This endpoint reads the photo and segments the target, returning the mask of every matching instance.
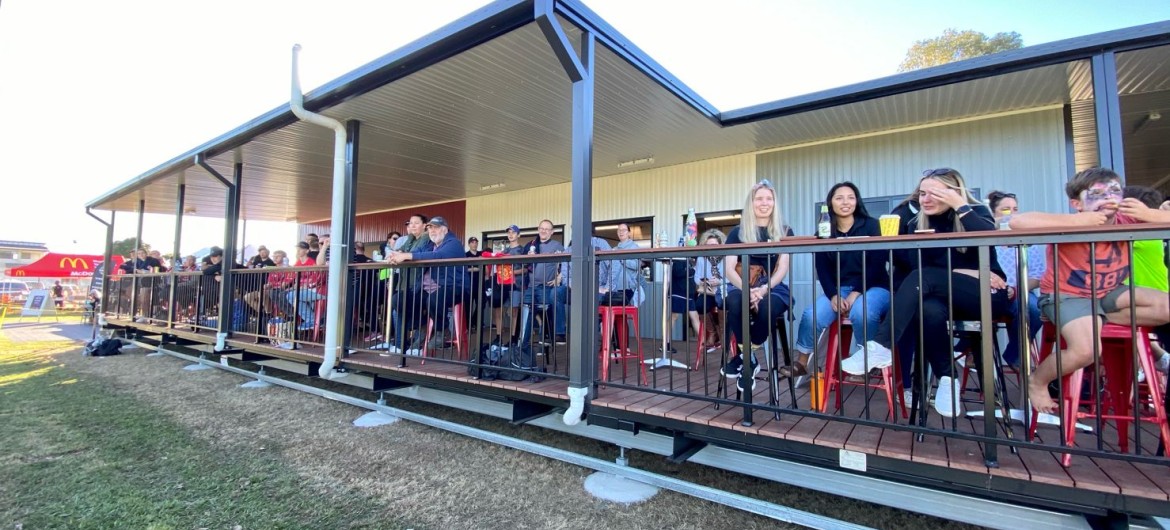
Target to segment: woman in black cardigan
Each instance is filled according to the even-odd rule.
[[[863,374],[874,368],[889,366],[892,362],[891,348],[906,338],[908,333],[917,334],[921,320],[923,341],[918,350],[924,355],[939,383],[935,398],[935,408],[944,418],[962,414],[959,385],[952,373],[953,345],[948,329],[950,320],[979,319],[980,308],[978,248],[974,247],[911,249],[893,252],[895,269],[909,272],[894,293],[892,310],[879,326],[876,336],[841,364],[842,371],[852,374]],[[911,234],[924,229],[938,233],[955,233],[996,230],[992,213],[971,195],[958,171],[948,168],[926,171],[918,187],[919,212],[915,215],[904,214],[899,234]],[[989,259],[992,313],[997,315],[1005,312],[1009,296],[1003,272],[991,246]],[[919,307],[920,290],[923,303]]]

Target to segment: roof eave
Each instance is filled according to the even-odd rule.
[[[1036,45],[890,76],[795,97],[724,112],[720,117],[723,126],[737,125],[863,101],[965,81],[1088,58],[1103,51],[1122,51],[1170,43],[1170,20]]]
[[[305,98],[305,108],[318,112],[418,71],[524,25],[534,21],[534,0],[497,0],[347,74],[307,94]],[[283,104],[242,125],[132,179],[86,204],[86,208],[103,209],[102,205],[118,199],[168,175],[195,166],[195,156],[200,155],[210,158],[232,150],[263,134],[289,125],[297,121],[288,104]]]

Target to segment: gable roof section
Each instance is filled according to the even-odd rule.
[[[360,121],[357,206],[358,213],[412,206],[569,181],[571,86],[535,21],[537,10],[552,9],[571,43],[577,43],[584,27],[596,33],[594,175],[600,177],[645,168],[618,165],[634,159],[653,158],[658,167],[869,132],[1083,100],[1092,94],[1086,58],[1104,49],[1130,49],[1170,42],[1170,23],[1158,23],[1026,48],[726,112],[718,111],[576,0],[495,2],[306,95],[306,107],[341,120]],[[241,216],[248,219],[307,222],[330,217],[332,132],[296,121],[287,105],[283,105],[128,182],[89,203],[88,208],[132,211],[145,199],[147,212],[175,213],[177,184],[186,183],[186,211],[197,216],[223,216],[224,188],[193,161],[201,153],[218,172],[229,177],[236,162],[243,163]],[[1128,76],[1131,84],[1152,83],[1147,76]]]

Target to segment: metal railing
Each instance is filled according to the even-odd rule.
[[[1164,464],[1158,426],[1144,430],[1155,408],[1154,395],[1165,401],[1165,376],[1142,362],[1151,326],[1138,326],[1140,315],[1094,333],[1092,360],[1084,370],[1087,411],[1070,411],[1069,385],[1051,384],[1058,412],[1039,416],[1041,430],[1036,430],[1028,392],[1037,354],[1052,355],[1061,374],[1066,354],[1036,351],[1040,330],[1035,326],[1035,294],[1026,289],[991,289],[994,247],[1005,247],[1015,254],[1015,276],[1026,286],[1029,245],[1051,245],[1058,256],[1062,245],[1089,245],[1094,256],[1103,245],[1115,245],[1133,259],[1132,241],[1170,239],[1167,226],[1130,226],[1120,229],[1070,229],[1059,234],[1006,231],[845,239],[786,238],[783,242],[598,253],[598,264],[631,259],[655,261],[660,278],[670,278],[670,268],[684,267],[687,289],[671,288],[669,279],[663,283],[662,296],[650,296],[638,309],[642,321],[656,324],[629,360],[610,354],[609,362],[631,362],[650,368],[646,377],[596,378],[598,393],[632,390],[710,403],[711,408],[741,407],[743,426],[792,415],[914,433],[917,437],[938,436],[979,443],[987,465],[997,465],[999,447],[1036,450]],[[872,318],[849,322],[840,312],[819,323],[818,311],[802,311],[822,296],[815,267],[810,282],[801,288],[775,289],[757,304],[728,283],[719,285],[715,303],[696,293],[692,266],[702,260],[721,265],[729,255],[746,264],[752,257],[789,255],[792,263],[810,264],[816,256],[828,257],[833,276],[841,274],[841,253],[861,251],[861,263],[880,258],[896,265],[889,279],[873,286],[863,277],[862,293],[879,286],[891,294],[891,306],[874,331]],[[841,362],[855,352],[867,361],[864,367],[880,364],[864,339],[855,346],[829,336],[845,328],[870,339],[884,331],[894,355],[885,375],[873,369],[854,376],[844,372]],[[798,327],[821,331],[812,336],[813,352],[805,379],[780,377],[779,368],[793,365],[799,342]],[[763,377],[727,378],[719,371],[746,349],[749,336]],[[947,407],[929,407],[938,375],[948,374],[959,388],[960,400]],[[968,276],[953,272],[952,256],[958,247],[976,259],[979,267]],[[724,322],[706,320],[703,326],[720,325],[720,332],[680,342],[710,312],[722,313]],[[997,332],[1014,334],[1018,357],[1005,362]],[[1162,291],[1158,312],[1170,305],[1170,295]],[[671,313],[681,315],[682,331],[671,326]],[[933,253],[936,268],[916,266]],[[870,296],[857,298],[865,315]],[[1132,281],[1126,290],[1131,298],[1139,295]],[[824,358],[836,356],[837,362],[826,368]],[[604,346],[598,354],[601,364],[607,363]],[[744,363],[743,374],[751,373],[752,363]],[[1123,352],[1127,362],[1112,362]],[[909,418],[901,417],[903,399]],[[1086,265],[1095,278],[1095,262]],[[1142,381],[1155,382],[1154,393]],[[1059,281],[1054,299],[1060,300]],[[1054,304],[1059,319],[1060,301]]]
[[[382,263],[350,265],[344,351],[386,358],[386,366],[457,367],[478,378],[538,382],[547,378],[566,379],[573,362],[592,367],[594,395],[631,390],[740,409],[743,425],[792,415],[979,443],[988,466],[996,463],[1000,446],[1162,464],[1159,430],[1145,430],[1155,395],[1165,399],[1164,375],[1149,363],[1146,337],[1154,331],[1141,313],[1095,332],[1091,362],[1085,363],[1082,406],[1072,411],[1074,385],[1051,385],[1058,408],[1035,429],[1028,393],[1035,363],[1052,354],[1060,374],[1068,361],[1050,342],[1038,353],[1035,294],[1025,289],[991,291],[994,247],[1008,248],[1015,254],[1016,276],[1026,286],[1030,245],[1049,245],[1058,256],[1062,245],[1114,246],[1133,264],[1132,240],[1170,240],[1170,226],[1140,225],[1117,229],[1071,229],[1060,233],[990,232],[820,240],[793,236],[778,243],[596,252],[599,293],[585,297],[569,292],[569,253],[411,262],[392,267]],[[325,266],[232,271],[233,318],[228,329],[234,334],[286,348],[318,347],[324,335]],[[219,279],[198,273],[116,275],[107,314],[173,328],[218,331]],[[889,293],[889,310],[875,318],[864,318],[871,305],[885,305],[875,297],[859,297],[858,320],[846,322],[842,312],[832,312],[828,323],[814,308],[821,291],[817,268],[807,266],[821,255],[833,277],[842,275],[842,253],[859,252],[863,269],[872,259],[893,263],[893,274],[872,285],[866,275],[859,290],[883,289]],[[730,271],[718,268],[731,256],[741,263],[789,255],[790,265],[784,288],[775,287],[757,302],[725,281]],[[871,339],[883,334],[894,354],[888,367],[851,376],[841,366],[853,351],[869,362],[870,347],[850,345],[840,332]],[[595,317],[596,351],[583,351],[581,338],[568,337],[567,314],[571,303],[583,303]],[[928,405],[939,374],[948,374],[960,387],[960,401],[933,409]],[[724,376],[731,360],[746,350],[756,354],[741,370],[748,375],[758,363],[764,378]],[[699,293],[693,268],[704,261],[721,279]],[[979,265],[970,277],[951,272],[956,247]],[[810,350],[806,377],[781,377],[780,368],[793,366],[801,350]],[[1014,335],[1018,356],[1005,360],[998,330]],[[946,256],[943,271],[914,265],[940,253]],[[811,281],[788,284],[796,269],[811,271]],[[1059,320],[1063,304],[1057,284],[1054,311]],[[1158,308],[1170,307],[1170,295],[1162,292]],[[681,277],[687,288],[672,287],[671,276]],[[1132,281],[1127,291],[1131,300],[1140,298]],[[750,283],[750,266],[739,272]],[[1087,275],[1097,276],[1095,260]],[[1061,264],[1051,265],[1059,278]]]

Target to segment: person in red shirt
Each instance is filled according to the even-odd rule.
[[[299,330],[313,329],[314,323],[313,303],[325,297],[327,286],[324,274],[321,270],[299,273],[299,307],[295,308],[300,317],[300,323]],[[305,242],[298,242],[294,267],[304,267],[316,265],[315,259],[309,257],[310,249],[310,244]],[[290,313],[293,305],[298,295],[298,290],[292,288],[286,293],[287,307],[291,310],[286,312]]]
[[[1093,363],[1094,351],[1101,349],[1098,341],[1100,326],[1107,321],[1129,326],[1132,315],[1139,326],[1156,326],[1170,322],[1170,305],[1165,294],[1151,289],[1135,287],[1132,297],[1126,282],[1130,274],[1129,251],[1125,242],[1105,241],[1092,243],[1068,243],[1059,245],[1059,252],[1051,245],[1048,250],[1048,267],[1041,281],[1039,307],[1046,319],[1057,324],[1067,347],[1061,354],[1061,372],[1057,371],[1056,355],[1049,356],[1036,369],[1029,382],[1029,400],[1039,412],[1054,414],[1058,408],[1048,389],[1049,382]],[[1078,173],[1065,185],[1070,206],[1077,214],[1055,214],[1032,212],[1015,215],[1010,222],[1011,229],[1062,228],[1077,226],[1121,225],[1145,222],[1120,211],[1135,212],[1134,199],[1122,199],[1121,177],[1108,168],[1091,168]],[[1055,310],[1057,296],[1060,304],[1059,316]]]

